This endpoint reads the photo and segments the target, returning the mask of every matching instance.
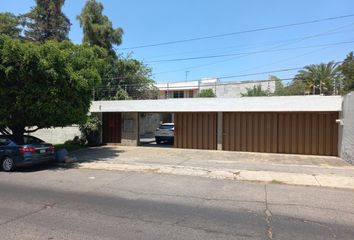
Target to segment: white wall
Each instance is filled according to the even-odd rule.
[[[219,83],[215,86],[216,96],[219,98],[230,98],[241,97],[242,92],[243,93],[247,93],[247,88],[252,88],[255,86],[261,85],[261,89],[265,91],[269,90],[271,94],[275,91],[275,81],[261,81],[257,82],[247,82],[241,83],[243,82],[235,83],[226,83],[228,82]]]
[[[341,136],[342,138],[340,155],[342,159],[352,164],[354,164],[354,92],[350,93],[344,97],[343,102],[342,119],[343,123]]]
[[[29,135],[31,135],[37,137],[49,143],[55,144],[59,144],[63,143],[68,140],[72,140],[75,136],[81,136],[81,133],[78,126],[72,125],[74,126],[70,126],[62,128],[57,128],[41,129]]]

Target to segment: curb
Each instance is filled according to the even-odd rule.
[[[140,172],[164,174],[191,176],[202,177],[216,179],[248,181],[267,182],[285,184],[306,186],[329,187],[348,189],[354,190],[354,177],[350,177],[334,175],[329,175],[321,174],[315,175],[296,173],[265,171],[254,171],[239,169],[226,170],[214,169],[206,169],[195,167],[184,167],[173,165],[164,165],[164,166],[120,164],[100,163],[78,163],[77,166],[80,169],[102,170],[119,171]]]

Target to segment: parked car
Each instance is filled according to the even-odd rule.
[[[53,145],[45,142],[42,140],[35,137],[26,135],[19,140],[15,140],[14,136],[10,135],[0,135],[0,161],[2,169],[7,172],[12,171],[17,167],[24,166],[32,165],[47,162],[55,162],[55,150]]]
[[[156,129],[155,133],[155,137],[156,143],[168,142],[169,143],[173,144],[174,140],[174,123],[163,123]]]

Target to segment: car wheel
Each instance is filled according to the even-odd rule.
[[[161,143],[161,142],[160,138],[155,138],[155,140],[157,144]]]
[[[2,169],[7,172],[13,171],[15,167],[15,165],[14,160],[9,157],[4,157],[6,158],[2,160]]]

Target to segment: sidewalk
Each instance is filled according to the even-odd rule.
[[[193,150],[166,148],[130,147],[102,147],[89,149],[75,153],[81,163],[77,164],[79,168],[108,170],[150,172],[161,174],[169,174],[195,176],[219,179],[269,182],[283,184],[303,185],[314,186],[354,189],[354,166],[350,165],[338,158],[334,157],[293,155],[255,153],[210,151],[206,150]]]

